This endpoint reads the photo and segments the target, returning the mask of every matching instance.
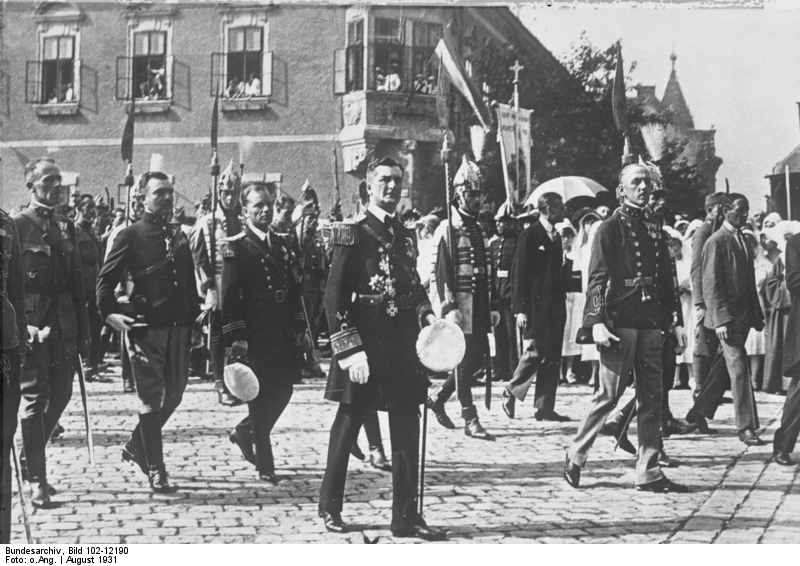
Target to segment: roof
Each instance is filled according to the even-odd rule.
[[[772,175],[780,175],[785,174],[785,169],[788,164],[790,173],[796,173],[800,172],[800,145],[799,145],[786,157],[775,165],[772,170]]]
[[[661,101],[673,114],[675,122],[681,126],[688,129],[694,129],[694,124],[692,116],[685,99],[680,86],[674,66]]]

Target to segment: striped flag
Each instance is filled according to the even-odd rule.
[[[491,119],[491,115],[482,98],[480,93],[465,72],[465,68],[452,44],[446,30],[444,37],[440,39],[435,49],[435,53],[440,60],[441,68],[455,88],[464,96],[483,127],[488,130]]]

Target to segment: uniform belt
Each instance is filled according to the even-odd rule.
[[[258,306],[259,304],[274,303],[281,303],[285,301],[288,296],[288,291],[285,289],[281,289],[276,291],[259,292],[258,295],[251,297],[250,304],[253,306]]]
[[[651,277],[638,277],[634,279],[628,279],[624,280],[625,287],[637,287],[641,285],[651,285],[655,283],[655,279]]]

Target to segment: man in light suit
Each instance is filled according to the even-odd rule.
[[[566,321],[565,291],[562,282],[563,250],[561,238],[554,225],[564,220],[564,205],[562,197],[555,193],[545,193],[538,199],[539,220],[521,233],[518,240],[512,272],[512,311],[528,345],[507,388],[503,392],[503,408],[509,418],[514,418],[516,400],[524,401],[535,376],[536,384],[534,407],[536,420],[564,422],[570,419],[555,412],[554,408],[560,370],[563,335]]]
[[[756,405],[749,373],[748,359],[744,346],[750,328],[762,329],[765,324],[756,289],[753,259],[740,230],[748,219],[749,207],[747,197],[733,193],[729,197],[730,207],[726,210],[722,227],[709,238],[703,249],[703,270],[702,287],[706,313],[704,323],[706,328],[714,331],[720,342],[720,346],[710,368],[708,377],[687,416],[687,422],[705,424],[705,419],[713,418],[729,382],[731,386],[739,440],[748,445],[760,445],[764,443],[754,431],[759,427]]]

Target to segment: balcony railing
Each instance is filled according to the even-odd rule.
[[[334,59],[334,86],[336,94],[365,90],[427,94],[436,94],[438,74],[438,61],[433,55],[434,47],[407,46],[391,43],[372,43],[367,45],[354,45],[335,50]]]

